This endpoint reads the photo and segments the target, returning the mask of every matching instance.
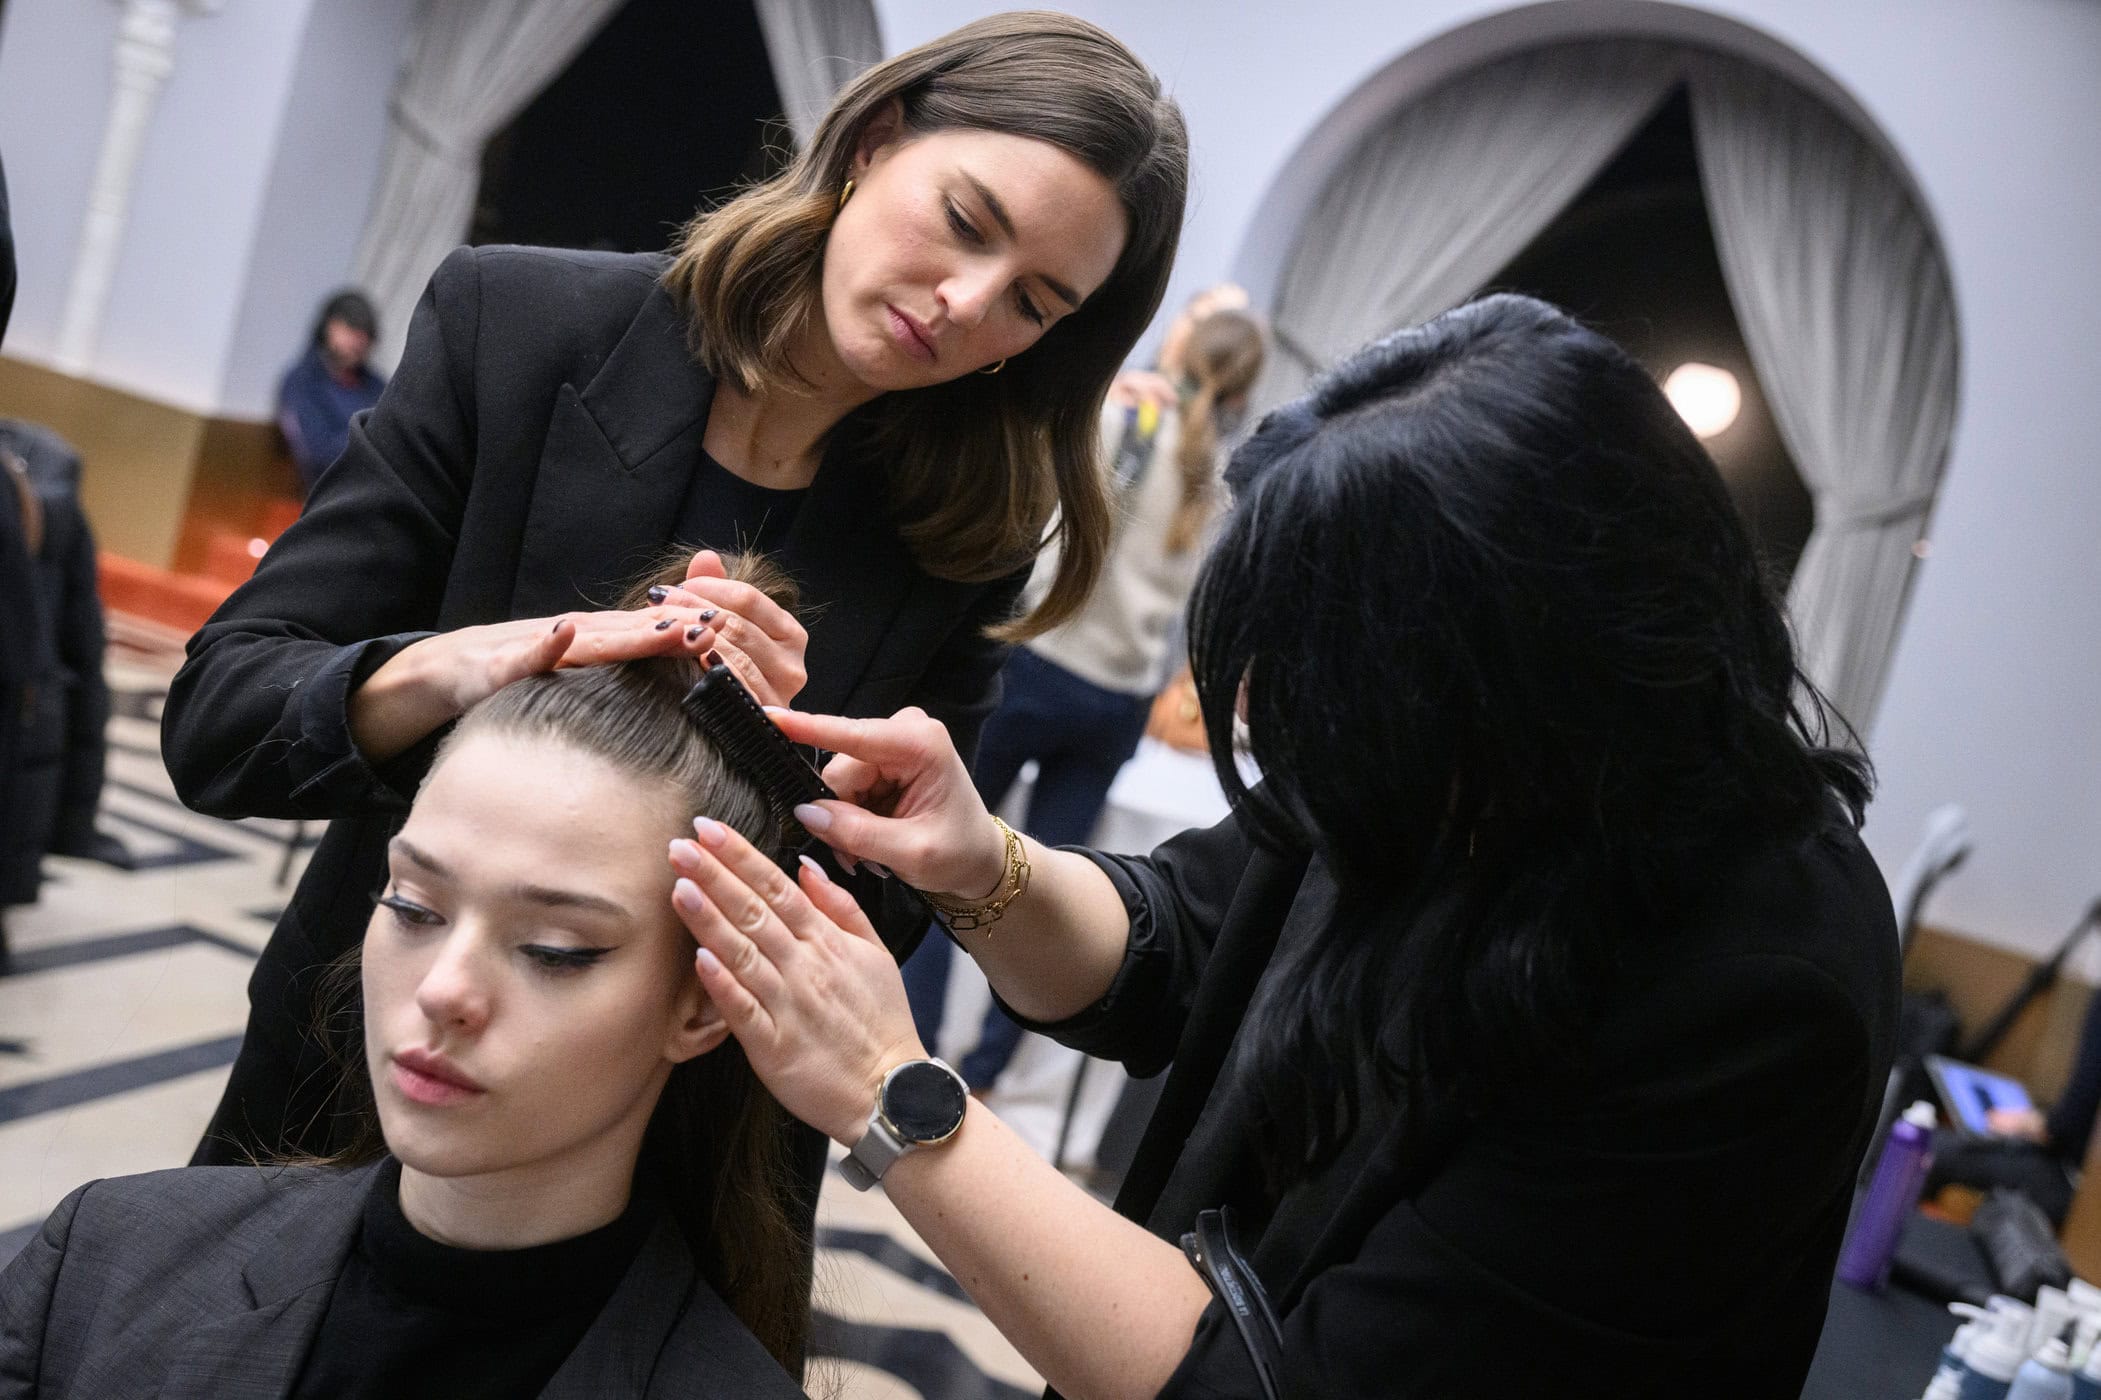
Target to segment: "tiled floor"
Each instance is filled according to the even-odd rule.
[[[117,696],[102,822],[141,858],[135,873],[53,858],[41,903],[9,913],[14,969],[0,979],[0,1263],[11,1257],[53,1204],[85,1180],[181,1165],[217,1100],[246,1016],[245,981],[286,893],[276,879],[294,825],[275,821],[224,822],[191,814],[176,801],[158,755],[158,703],[173,661],[168,639],[118,621],[109,674]],[[847,1400],[1017,1400],[1041,1389],[1034,1374],[979,1314],[877,1191],[861,1196],[831,1177],[820,1205],[819,1316],[810,1391]],[[308,827],[295,855],[293,875],[317,831]]]

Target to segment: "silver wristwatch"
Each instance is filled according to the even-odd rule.
[[[908,1153],[949,1140],[962,1125],[968,1100],[968,1087],[957,1071],[940,1059],[914,1059],[895,1066],[884,1077],[865,1132],[841,1163],[840,1171],[854,1188],[865,1191],[877,1183],[895,1161]]]

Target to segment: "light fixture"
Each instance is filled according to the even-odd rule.
[[[269,542],[261,537],[252,537],[247,544],[247,552],[251,557],[259,560],[263,557],[269,547]]]
[[[1664,392],[1675,409],[1699,439],[1711,439],[1729,428],[1737,419],[1742,403],[1741,388],[1735,376],[1725,369],[1697,362],[1688,362],[1671,371],[1663,383]]]

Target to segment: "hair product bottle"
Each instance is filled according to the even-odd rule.
[[[1848,1233],[1837,1270],[1840,1280],[1863,1289],[1878,1291],[1884,1287],[1903,1226],[1915,1207],[1931,1160],[1931,1136],[1936,1116],[1930,1103],[1915,1102],[1891,1125],[1873,1177]]]

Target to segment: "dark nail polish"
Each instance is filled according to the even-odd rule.
[[[689,628],[685,635],[685,641],[690,642],[698,641],[705,632],[706,628],[696,625]]]
[[[674,620],[669,618],[661,620],[655,624],[654,630],[661,632],[667,630],[674,625]]]
[[[647,598],[653,604],[662,604],[668,595],[669,590],[664,585],[653,585],[647,591]]]
[[[721,660],[718,652],[710,649],[705,658],[706,664],[711,667],[725,664]]]
[[[562,619],[557,619],[554,623],[551,629],[551,634],[559,631],[562,624]]]
[[[718,610],[711,608],[702,610],[699,615],[699,620],[703,623],[711,622],[718,614]]]

